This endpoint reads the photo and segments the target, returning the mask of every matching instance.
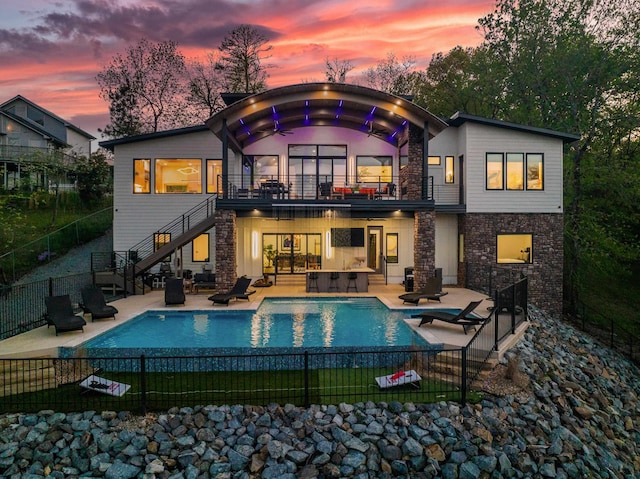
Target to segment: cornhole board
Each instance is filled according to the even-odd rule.
[[[131,386],[127,384],[121,383],[93,375],[92,374],[79,384],[81,387],[91,391],[100,392],[109,395],[119,397],[123,396],[130,388]]]
[[[388,388],[402,385],[406,384],[410,384],[416,387],[419,387],[419,383],[422,379],[418,373],[414,370],[409,370],[407,371],[399,371],[393,374],[385,376],[377,377],[375,379],[380,389]]]

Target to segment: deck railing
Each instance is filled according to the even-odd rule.
[[[224,192],[225,199],[246,200],[324,200],[339,201],[370,200],[408,200],[407,188],[399,176],[377,176],[371,175],[359,179],[351,175],[314,175],[264,175],[252,178],[248,175],[228,175],[226,189],[221,177],[218,178],[218,192]],[[441,204],[458,204],[460,199],[459,185],[434,185],[434,177],[425,178],[427,187],[427,201],[432,199]]]

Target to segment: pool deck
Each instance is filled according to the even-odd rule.
[[[135,317],[144,311],[157,309],[168,310],[225,310],[228,306],[214,305],[207,299],[212,293],[203,291],[198,294],[187,294],[185,305],[164,306],[164,291],[159,290],[143,295],[130,296],[110,303],[119,310],[115,320],[105,319],[92,322],[89,318],[83,332],[67,332],[56,336],[54,329],[44,326],[8,339],[0,341],[0,358],[20,358],[57,357],[57,347],[74,347],[94,337]],[[383,285],[371,284],[367,293],[306,293],[304,284],[290,284],[276,285],[266,288],[253,288],[257,291],[249,297],[249,301],[231,301],[228,310],[256,310],[264,298],[273,297],[342,297],[350,296],[363,297],[376,297],[391,309],[397,310],[434,309],[450,308],[463,309],[470,301],[484,300],[475,312],[481,315],[487,314],[487,308],[494,303],[484,295],[467,289],[454,287],[444,289],[448,294],[441,298],[441,302],[421,300],[418,306],[402,304],[398,296],[405,292],[401,284]],[[437,321],[430,325],[417,328],[418,320],[407,317],[406,322],[430,343],[453,347],[465,346],[473,337],[472,331],[465,335],[461,327]],[[529,322],[525,322],[512,337],[502,344],[497,356],[498,358],[516,342],[526,329]]]

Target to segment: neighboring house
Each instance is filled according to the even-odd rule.
[[[95,137],[27,99],[18,95],[0,105],[0,189],[10,190],[20,186],[27,178],[31,187],[42,188],[47,186],[48,181],[45,174],[27,167],[34,157],[56,155],[66,161],[72,161],[72,154],[88,156],[91,154],[91,142]]]
[[[150,268],[168,254],[181,258],[183,268],[198,271],[206,264],[213,264],[220,288],[230,287],[237,276],[294,275],[317,269],[343,269],[366,267],[386,275],[388,283],[401,283],[410,267],[418,288],[439,268],[445,284],[463,285],[473,266],[510,268],[530,276],[530,301],[552,312],[561,311],[563,251],[563,200],[562,165],[564,144],[579,139],[574,135],[461,114],[444,121],[406,99],[355,85],[313,83],[283,87],[250,96],[227,95],[228,106],[200,126],[101,142],[101,146],[114,151],[114,249],[139,261],[139,272]],[[177,232],[165,226],[177,218],[183,227]],[[206,221],[195,221],[196,213],[205,211]],[[153,244],[145,252],[145,238]]]

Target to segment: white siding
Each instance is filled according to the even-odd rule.
[[[89,157],[91,153],[91,140],[71,129],[67,128],[67,135],[66,140],[69,145],[71,145],[71,151],[79,155]]]
[[[563,197],[562,191],[563,169],[563,141],[546,136],[471,123],[467,123],[458,129],[465,135],[465,169],[466,205],[468,213],[562,213]],[[544,157],[544,190],[540,191],[486,191],[486,152],[501,152],[542,153]]]
[[[457,284],[458,250],[458,223],[456,215],[437,214],[436,219],[435,242],[435,267],[442,268],[443,274],[443,284]]]
[[[221,158],[221,142],[209,131],[199,132],[120,145],[115,146],[114,177],[114,251],[125,251],[204,200],[208,195],[204,194],[133,194],[133,160],[147,158],[152,160],[156,158],[201,158],[203,171],[203,192],[206,191],[206,180],[204,159]],[[195,268],[191,268],[191,246],[187,245],[183,250],[184,268],[199,270],[199,263]],[[210,261],[213,262],[214,244],[213,231],[210,231]],[[152,171],[151,179],[153,191],[153,160],[151,167]]]

